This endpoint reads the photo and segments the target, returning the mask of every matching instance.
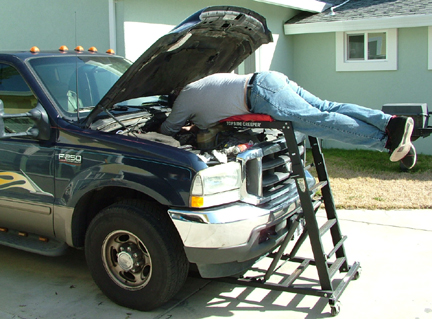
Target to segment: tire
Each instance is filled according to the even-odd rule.
[[[170,300],[182,287],[187,277],[189,264],[184,251],[183,244],[177,231],[165,211],[155,204],[132,200],[128,200],[114,204],[102,210],[93,220],[90,224],[86,234],[85,247],[85,252],[87,263],[94,281],[106,296],[119,305],[143,311],[148,311],[158,307]]]

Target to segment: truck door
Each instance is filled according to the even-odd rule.
[[[54,147],[46,142],[29,137],[11,137],[0,140],[0,227],[4,227],[27,232],[35,233],[39,235],[53,236],[54,170]],[[0,62],[0,96],[7,114],[25,113],[34,108],[39,102],[19,72],[13,66]],[[5,131],[11,133],[25,132],[34,125],[29,118],[10,118],[4,119]]]

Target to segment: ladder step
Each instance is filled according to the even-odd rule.
[[[330,219],[319,229],[321,238],[331,227],[332,227],[336,224],[337,220],[335,219]]]
[[[322,203],[322,201],[321,200],[317,200],[313,202],[313,206],[315,214],[317,212]]]
[[[322,204],[322,201],[320,200],[313,200],[313,202],[312,203],[314,212],[316,213]],[[298,207],[294,209],[291,213],[291,215],[294,215],[303,211],[303,208],[300,204]]]
[[[348,236],[343,236],[341,239],[328,254],[327,257],[327,259],[330,259],[334,254],[343,244],[346,241],[347,237]]]
[[[286,287],[289,287],[305,270],[309,265],[311,260],[309,259],[305,259],[301,264],[300,266],[296,268],[296,269],[289,277],[284,280],[280,282],[280,284]]]
[[[346,258],[345,257],[341,257],[336,259],[329,269],[329,277],[332,278],[338,270],[339,270],[346,260]]]
[[[310,192],[313,193],[321,189],[328,184],[327,181],[320,181],[310,188]]]

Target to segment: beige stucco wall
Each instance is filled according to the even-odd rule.
[[[117,29],[124,29],[123,33],[118,34],[117,43],[117,50],[120,54],[124,54],[129,59],[134,60],[157,39],[178,24],[187,17],[193,13],[207,6],[216,5],[226,5],[226,1],[186,1],[180,2],[176,0],[166,0],[157,2],[137,0],[122,0],[117,2],[116,6],[117,16]],[[274,35],[275,42],[262,48],[257,57],[257,67],[261,70],[270,69],[277,70],[288,73],[292,71],[291,48],[290,39],[283,35],[283,23],[295,14],[295,10],[278,6],[261,3],[249,0],[232,0],[229,5],[246,7],[255,11],[267,18],[267,22]]]
[[[104,51],[109,48],[109,37],[108,0],[4,0],[0,0],[0,50],[27,50],[36,45],[42,50],[57,49],[62,45],[66,45],[72,50],[76,45],[80,45],[87,49],[92,46]]]

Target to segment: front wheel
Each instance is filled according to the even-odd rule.
[[[101,211],[90,224],[86,235],[85,248],[86,258],[92,277],[101,290],[112,300],[120,305],[131,308],[146,311],[150,310],[162,305],[174,296],[183,285],[188,273],[188,262],[184,252],[183,245],[177,231],[165,211],[155,204],[131,200],[114,204]]]

